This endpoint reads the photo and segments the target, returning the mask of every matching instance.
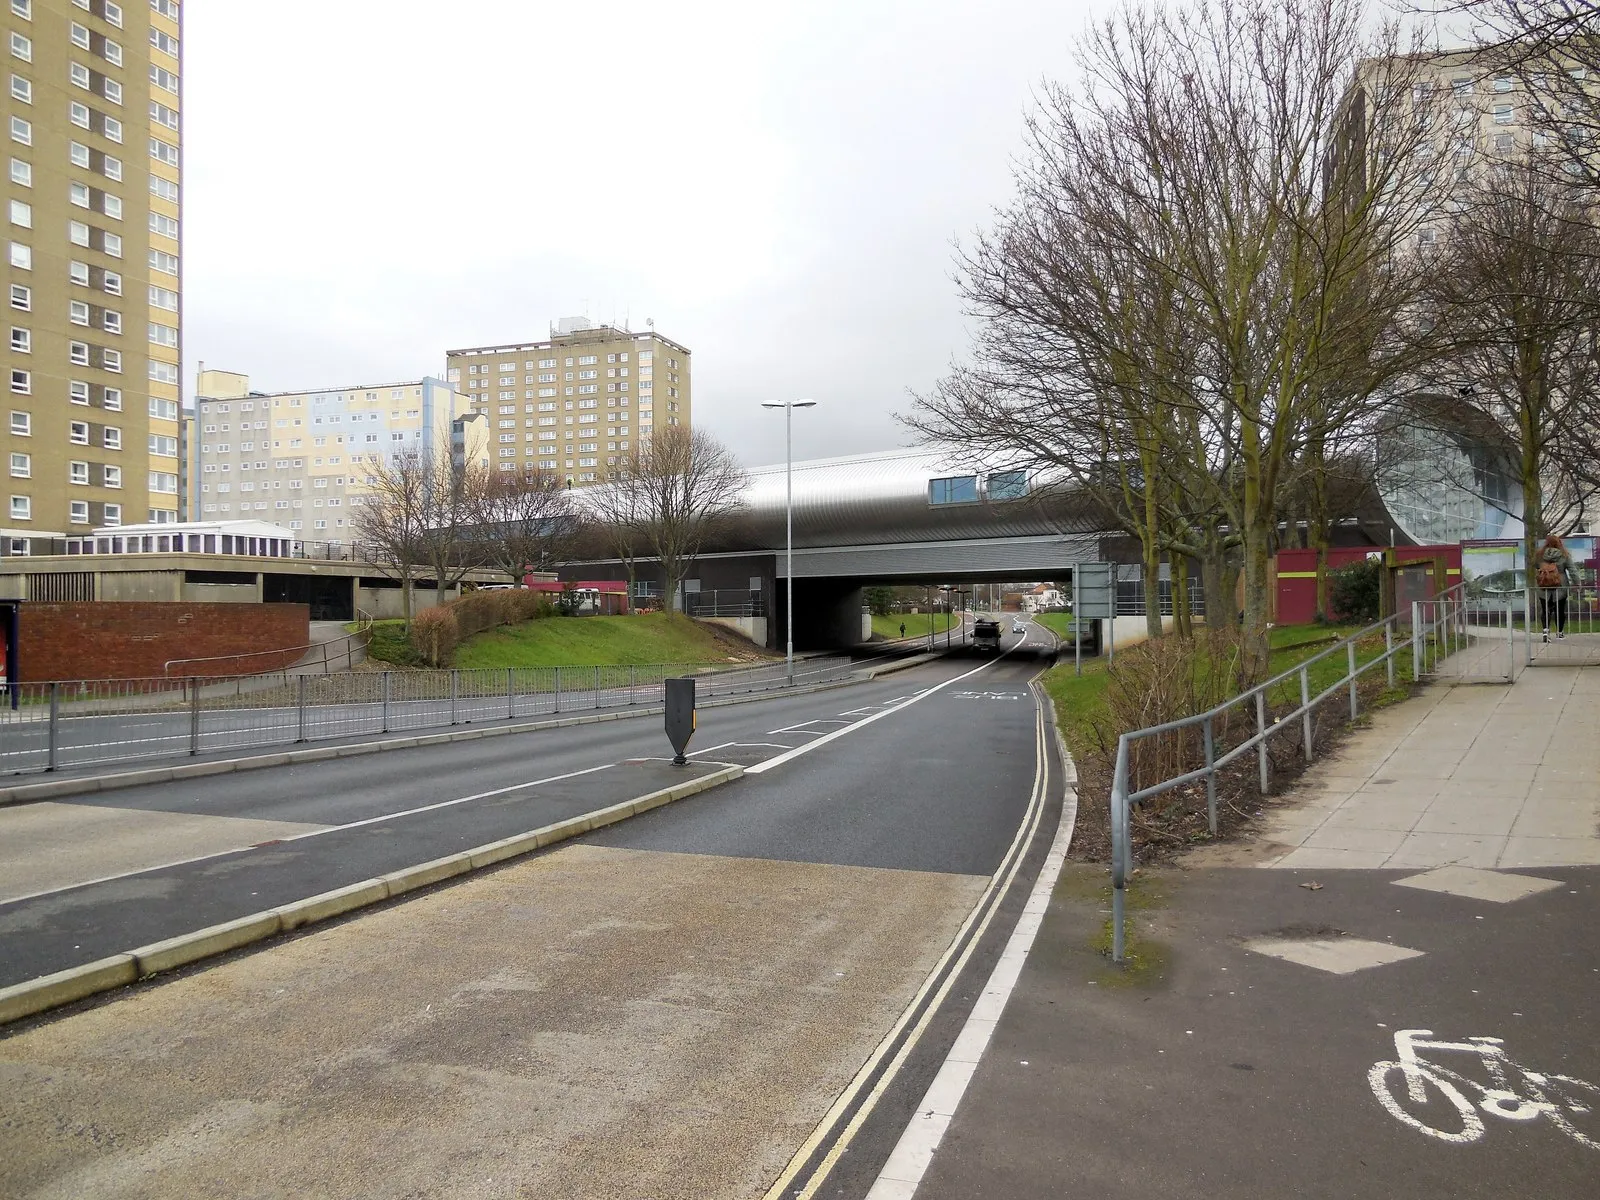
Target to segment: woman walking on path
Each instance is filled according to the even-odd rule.
[[[1535,582],[1539,592],[1539,604],[1542,627],[1542,641],[1549,642],[1551,616],[1555,615],[1558,640],[1564,639],[1567,616],[1567,600],[1566,587],[1574,581],[1572,558],[1561,539],[1553,534],[1546,537],[1535,559]]]

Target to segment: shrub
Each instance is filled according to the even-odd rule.
[[[1124,731],[1148,728],[1209,710],[1234,694],[1240,666],[1240,634],[1233,626],[1220,626],[1197,638],[1162,637],[1117,652],[1108,671],[1105,726],[1096,731],[1108,755],[1114,755],[1118,736]],[[1129,781],[1130,792],[1203,765],[1203,735],[1199,726],[1136,741],[1130,746]],[[1218,748],[1225,744],[1225,719],[1214,731]]]
[[[429,665],[435,667],[448,666],[462,637],[456,615],[447,604],[422,610],[413,618],[409,633],[411,644],[419,656]]]
[[[552,608],[544,594],[523,588],[472,592],[434,608],[424,610],[413,619],[409,640],[417,655],[429,665],[437,667],[449,666],[461,641],[476,634],[502,626],[551,615]]]
[[[1382,563],[1375,559],[1346,565],[1330,572],[1329,599],[1333,617],[1341,621],[1363,625],[1371,624],[1380,618],[1381,597]]]

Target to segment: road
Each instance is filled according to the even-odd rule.
[[[998,659],[952,658],[849,688],[704,711],[692,751],[698,763],[735,762],[753,768],[745,778],[549,852],[12,1033],[0,1047],[0,1193],[16,1196],[226,1194],[739,1197],[761,1195],[841,1094],[855,1094],[860,1120],[823,1193],[863,1195],[976,996],[1054,824],[1045,767],[1052,750],[1026,684],[1044,662],[1027,646]],[[0,812],[4,983],[509,835],[646,789],[671,772],[657,718],[644,718],[142,788]],[[899,1069],[855,1080],[891,1036]]]

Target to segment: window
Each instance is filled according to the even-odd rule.
[[[102,443],[105,449],[118,450],[122,448],[121,428],[106,426],[102,432]]]
[[[177,0],[151,0],[151,6],[154,11],[174,21],[179,20],[179,8]]]
[[[166,54],[177,57],[179,52],[179,44],[177,39],[162,31],[152,26],[149,32],[150,43],[155,48]]]
[[[84,421],[71,421],[69,425],[69,441],[73,444],[85,445],[89,444],[89,423]]]
[[[69,483],[76,485],[87,485],[89,481],[89,464],[84,461],[69,461]]]
[[[13,74],[10,77],[10,93],[13,98],[23,103],[32,103],[32,86],[30,81],[23,77]]]
[[[110,219],[121,220],[123,213],[122,202],[120,198],[113,195],[107,194],[102,196],[102,210]]]
[[[108,465],[103,467],[103,487],[119,489],[122,487],[122,467]],[[106,505],[106,524],[113,523],[111,517],[111,510],[117,506]]]
[[[31,497],[12,495],[10,499],[10,518],[14,520],[31,520]]]
[[[157,323],[150,323],[148,327],[150,343],[176,348],[178,344],[178,330],[174,327],[164,325]]]
[[[149,253],[149,265],[151,269],[164,273],[174,275],[178,274],[179,266],[178,257],[172,254],[152,249]]]
[[[10,335],[11,350],[16,353],[31,353],[31,333],[27,328],[12,327]]]
[[[1507,104],[1497,104],[1492,107],[1493,119],[1496,124],[1510,124],[1514,119],[1513,105]]]
[[[118,273],[107,270],[103,272],[102,284],[104,291],[111,295],[122,296],[122,278]]]
[[[123,96],[121,84],[114,80],[107,79],[103,80],[103,94],[108,101],[118,105],[122,104]]]
[[[76,524],[89,524],[89,509],[87,501],[79,500],[69,501],[69,522]]]
[[[10,473],[12,477],[25,478],[31,477],[31,455],[24,453],[11,453],[10,458]]]
[[[170,166],[178,166],[179,154],[177,147],[152,136],[149,140],[151,157]]]
[[[31,187],[32,181],[32,171],[31,164],[15,158],[10,158],[10,181],[22,187]]]
[[[1506,152],[1513,149],[1515,140],[1513,135],[1509,133],[1497,133],[1493,139],[1493,147],[1498,152]]]
[[[120,6],[110,0],[106,0],[104,7],[104,16],[108,23],[118,28],[122,28],[122,12]]]
[[[149,103],[149,111],[152,120],[170,129],[179,130],[179,117],[176,111],[152,99]]]
[[[122,354],[120,350],[102,348],[102,368],[109,372],[120,373],[122,369]]]
[[[82,381],[69,381],[69,402],[75,405],[87,406],[89,402],[89,383]]]
[[[929,503],[935,505],[977,502],[978,497],[976,476],[969,475],[931,480],[929,486]]]
[[[79,221],[69,221],[69,240],[75,245],[87,247],[90,243],[89,228],[87,224]]]
[[[24,145],[32,145],[31,123],[17,116],[12,116],[10,120],[10,135],[13,140]]]
[[[69,355],[69,361],[76,365],[89,365],[89,346],[84,342],[72,341],[68,343]]]
[[[1025,497],[1028,492],[1028,483],[1027,472],[1018,470],[998,473],[990,475],[987,482],[987,492],[989,500],[1013,500]]]
[[[152,63],[149,70],[150,81],[156,86],[174,94],[178,92],[178,81],[177,76]]]
[[[110,256],[120,258],[122,254],[122,240],[120,235],[108,233],[102,233],[102,246],[105,253]]]
[[[69,119],[72,124],[87,129],[90,124],[90,111],[86,105],[74,101],[69,103]]]
[[[158,197],[175,203],[179,203],[179,185],[173,182],[152,174],[150,178],[150,192]]]
[[[11,0],[11,9],[14,14],[25,19],[31,19],[32,15],[31,4],[33,0]]]
[[[102,120],[104,136],[109,140],[120,144],[123,140],[123,132],[121,122],[106,115]]]
[[[123,65],[123,52],[120,44],[108,39],[104,42],[103,54],[107,60],[117,66]]]
[[[10,433],[15,436],[31,436],[31,413],[13,411],[10,415]]]
[[[71,182],[69,186],[69,202],[75,206],[83,208],[91,208],[91,192],[89,187],[83,183]]]
[[[88,286],[90,277],[88,264],[74,261],[69,263],[69,278],[71,283],[83,286]]]
[[[28,203],[17,200],[11,200],[9,204],[9,214],[11,224],[24,228],[32,228],[32,208]]]
[[[69,79],[72,85],[87,89],[91,86],[91,74],[88,67],[72,61],[69,65]]]
[[[10,289],[11,307],[25,311],[31,311],[31,290],[28,286],[12,284]]]
[[[10,373],[11,383],[11,392],[19,394],[31,394],[31,375],[29,371],[13,369]]]
[[[594,365],[598,361],[597,356],[593,355],[579,356],[578,363],[581,366]]]
[[[69,320],[74,324],[86,326],[90,323],[90,307],[86,302],[78,301],[69,301]]]
[[[1493,90],[1498,93],[1503,93],[1512,91],[1514,86],[1514,82],[1512,78],[1508,76],[1500,76],[1493,79]]]
[[[149,288],[149,302],[152,307],[174,312],[178,311],[178,293],[152,285]]]

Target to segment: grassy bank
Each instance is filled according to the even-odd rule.
[[[901,637],[900,626],[904,624],[906,638],[927,637],[930,631],[941,633],[957,624],[955,617],[947,613],[901,613],[903,614],[877,615],[872,616],[872,630],[875,637],[896,641]]]

